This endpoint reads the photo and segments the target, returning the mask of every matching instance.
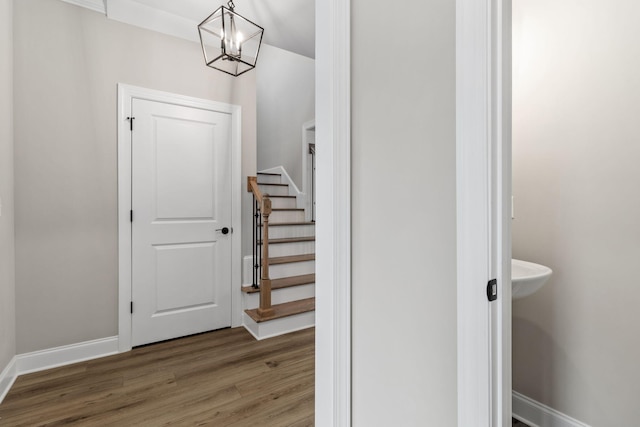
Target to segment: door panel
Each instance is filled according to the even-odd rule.
[[[197,244],[163,245],[155,246],[156,288],[157,301],[156,306],[156,313],[163,313],[201,305],[215,305],[215,295],[214,290],[209,284],[214,283],[215,272],[212,267],[210,260],[215,258],[215,241]],[[179,282],[182,286],[174,286]]]
[[[132,230],[132,298],[134,306],[132,321],[132,342],[133,346],[230,326],[231,321],[231,237],[215,230],[231,226],[231,181],[230,177],[231,147],[230,114],[144,100],[133,99],[132,111],[136,118],[132,142],[132,204],[134,215]]]
[[[202,218],[213,219],[215,210],[214,202],[215,196],[214,176],[215,170],[214,147],[212,143],[215,133],[215,127],[210,123],[196,123],[162,117],[154,117],[156,145],[157,169],[157,183],[156,194],[157,206],[156,219],[180,219],[187,218],[191,219]],[[189,143],[185,144],[186,139]]]

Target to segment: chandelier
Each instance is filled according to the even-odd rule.
[[[232,0],[227,3],[227,7],[221,6],[217,9],[201,23],[198,26],[199,34],[206,65],[234,76],[238,76],[254,68],[256,64],[264,29],[234,11],[235,6]]]

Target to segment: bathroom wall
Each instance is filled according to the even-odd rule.
[[[204,67],[199,44],[109,20],[101,14],[60,1],[30,0],[15,2],[15,107],[16,263],[17,352],[22,353],[117,335],[117,271],[117,163],[116,114],[117,82],[169,92],[242,105],[242,175],[255,174],[255,73],[235,78]],[[251,198],[243,191],[244,230],[243,243],[250,249]]]
[[[513,156],[515,215],[513,222],[513,257],[549,265],[554,271],[551,280],[536,294],[513,303],[513,387],[519,392],[594,427],[638,425],[640,418],[640,341],[638,337],[640,314],[640,81],[640,3],[634,0],[572,0],[559,2],[551,0],[519,0],[513,2],[514,17]]]
[[[0,220],[0,374],[16,353],[15,326],[15,281],[14,258],[14,201],[13,190],[14,185],[13,163],[13,46],[13,0],[0,0],[0,201],[1,205]]]
[[[315,118],[315,61],[316,60],[265,44],[261,49],[256,71],[257,99],[257,161],[258,171],[282,165],[302,192],[302,125]]]
[[[455,2],[447,0],[409,0],[402,3],[403,26],[420,30],[421,37],[395,38],[388,35],[389,8],[369,0],[352,0],[352,24],[352,156],[352,423],[354,427],[389,426],[457,426],[456,216],[455,97]],[[392,51],[394,59],[403,58],[395,65],[381,58]]]

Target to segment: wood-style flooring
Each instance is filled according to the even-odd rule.
[[[258,342],[241,327],[207,333],[137,348],[130,352],[22,376],[18,378],[0,407],[0,426],[53,426],[69,424],[87,426],[194,426],[198,425],[227,426],[295,427],[312,426],[314,422],[314,328]]]

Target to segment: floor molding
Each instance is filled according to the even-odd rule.
[[[512,391],[512,405],[513,417],[532,427],[590,427],[590,426],[530,398],[515,391]]]
[[[0,402],[1,404],[14,382],[17,377],[16,362],[16,356],[14,356],[8,364],[0,374]]]
[[[112,355],[118,353],[118,336],[103,338],[39,351],[21,354],[16,356],[16,374],[20,375],[40,371],[70,364]]]

